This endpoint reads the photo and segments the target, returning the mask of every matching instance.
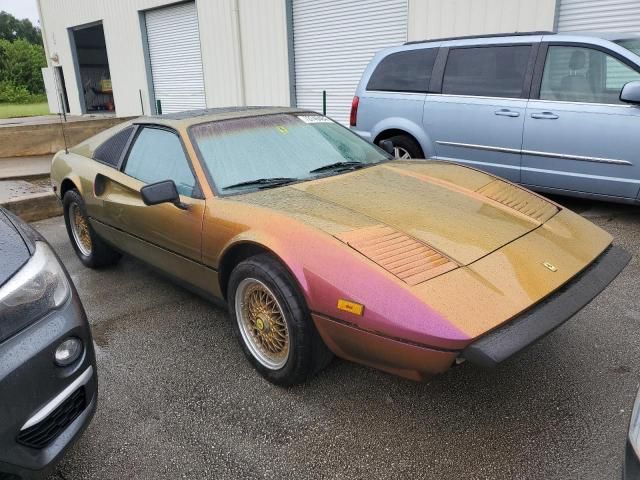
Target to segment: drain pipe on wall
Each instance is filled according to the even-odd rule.
[[[234,30],[234,42],[237,46],[238,52],[236,59],[236,75],[238,76],[240,92],[239,93],[240,106],[246,106],[246,91],[244,71],[243,49],[242,40],[240,15],[239,0],[233,0],[232,11]]]

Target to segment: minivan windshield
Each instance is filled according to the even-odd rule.
[[[616,40],[615,43],[629,50],[640,57],[640,37],[635,37],[626,39]]]
[[[202,162],[216,191],[221,194],[242,193],[252,190],[277,187],[286,184],[344,172],[390,160],[393,158],[381,149],[367,142],[341,125],[324,116],[314,113],[283,113],[208,122],[191,126],[190,132]]]

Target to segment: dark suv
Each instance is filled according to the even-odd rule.
[[[84,310],[70,277],[50,246],[37,232],[4,210],[0,209],[0,332],[0,480],[39,478],[49,473],[64,452],[82,432],[90,421],[96,408],[97,396],[96,366],[91,333]]]

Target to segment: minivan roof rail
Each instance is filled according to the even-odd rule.
[[[521,36],[540,35],[553,35],[557,32],[549,31],[531,31],[529,32],[518,32],[504,33],[473,35],[465,36],[449,37],[429,39],[425,40],[409,41],[404,43],[404,45],[408,45],[433,42],[454,40],[473,39],[489,38],[498,37]]]

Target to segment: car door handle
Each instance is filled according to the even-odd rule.
[[[541,112],[539,113],[533,113],[531,114],[531,118],[538,119],[548,119],[552,120],[560,118],[559,117],[559,116],[551,112]]]
[[[513,111],[506,109],[500,109],[502,110],[495,111],[494,114],[500,116],[515,117],[519,117],[521,113],[514,111]]]

